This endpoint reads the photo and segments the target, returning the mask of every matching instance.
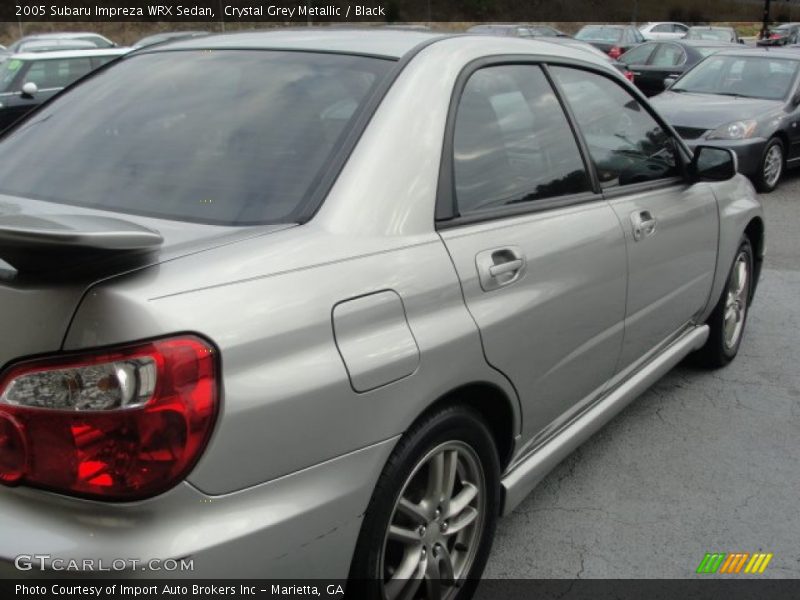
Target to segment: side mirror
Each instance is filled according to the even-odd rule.
[[[25,83],[22,87],[22,95],[28,97],[32,98],[38,91],[38,86],[33,82],[30,81]]]
[[[794,108],[795,107],[800,106],[800,90],[799,90],[792,96],[791,103]]]
[[[689,166],[689,174],[693,182],[706,181],[725,181],[730,179],[738,173],[738,157],[732,149],[709,146],[699,146],[695,149],[693,158]]]
[[[665,91],[666,90],[670,89],[674,84],[677,80],[679,78],[672,76],[668,76],[670,77],[666,77],[663,81]]]

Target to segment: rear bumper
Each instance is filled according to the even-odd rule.
[[[759,171],[764,150],[767,140],[763,138],[753,138],[744,140],[707,140],[703,139],[691,140],[686,141],[693,151],[698,145],[704,145],[727,148],[735,151],[738,158],[739,172],[750,177],[756,175]]]
[[[0,490],[0,575],[4,578],[33,578],[59,576],[219,578],[231,577],[301,579],[311,578],[346,579],[364,513],[381,470],[395,443],[395,438],[246,490],[222,496],[207,496],[186,482],[159,497],[137,503],[111,504],[78,500],[25,488]],[[82,569],[88,560],[91,568]]]

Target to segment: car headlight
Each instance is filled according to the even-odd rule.
[[[752,137],[757,127],[757,122],[754,120],[739,120],[723,125],[714,130],[706,139],[716,139],[735,140],[746,139]]]

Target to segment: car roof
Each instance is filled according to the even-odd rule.
[[[93,32],[46,32],[44,33],[32,34],[24,36],[22,39],[52,38],[66,39],[90,36],[94,36],[106,39],[103,35]]]
[[[54,59],[77,58],[124,55],[129,52],[131,48],[117,48],[97,49],[61,50],[57,51],[37,52],[24,52],[13,54],[10,58],[21,60],[37,60]]]
[[[730,55],[756,57],[774,56],[780,58],[785,58],[800,61],[800,53],[790,50],[778,49],[767,47],[761,47],[757,48],[745,48],[726,50],[716,53],[715,56],[726,56]]]
[[[389,58],[400,58],[420,44],[447,36],[431,32],[407,30],[352,28],[295,27],[286,29],[222,34],[178,40],[168,46],[144,47],[136,52],[139,53],[184,50],[230,49],[283,50],[300,50],[377,56]]]
[[[721,40],[686,39],[681,39],[677,40],[669,40],[669,42],[674,42],[682,45],[696,47],[714,47],[716,46],[724,48],[734,48],[741,49],[741,45]]]
[[[463,48],[487,47],[487,55],[508,54],[525,54],[566,57],[601,66],[606,69],[610,68],[608,61],[583,49],[553,42],[551,37],[521,38],[513,36],[489,36],[481,34],[434,34],[425,32],[379,29],[352,29],[310,28],[301,27],[290,29],[218,35],[180,40],[165,46],[150,46],[132,51],[131,55],[171,52],[187,50],[240,49],[301,51],[350,54],[392,58],[401,58],[412,53],[421,45],[429,43],[444,43],[452,45],[453,52]]]

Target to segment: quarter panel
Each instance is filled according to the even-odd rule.
[[[455,272],[439,237],[434,233],[417,239],[416,244],[363,255],[357,250],[373,243],[332,236],[309,225],[273,234],[273,239],[254,240],[168,263],[97,286],[80,306],[66,341],[65,349],[99,346],[182,331],[194,331],[211,339],[221,351],[224,401],[212,441],[189,480],[206,493],[219,494],[255,485],[402,433],[426,406],[460,384],[483,380],[493,383],[514,397],[508,383],[485,363],[477,330],[465,308]],[[389,289],[399,294],[405,306],[408,325],[419,349],[419,365],[412,375],[365,393],[354,392],[334,340],[331,313],[340,301]],[[227,284],[164,294],[168,282],[221,267],[213,255],[229,255],[259,262],[267,274]],[[324,257],[326,248],[348,246],[353,258],[274,273],[282,258],[304,250],[306,259]]]

